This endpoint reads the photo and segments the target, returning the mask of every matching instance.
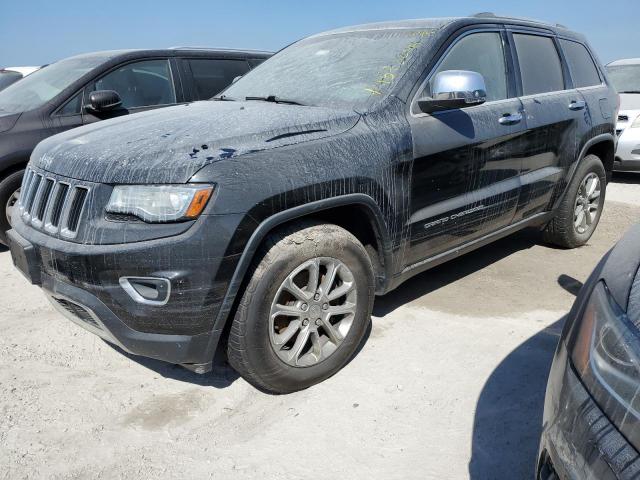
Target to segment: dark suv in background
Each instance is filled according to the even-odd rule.
[[[237,77],[243,75],[269,57],[270,53],[250,51],[182,48],[160,50],[136,50],[99,52],[80,55],[56,62],[12,85],[0,92],[0,243],[6,243],[6,232],[9,228],[9,218],[18,196],[24,169],[35,146],[42,140],[57,133],[101,120],[161,107],[210,98],[225,88]]]
[[[569,249],[586,244],[598,224],[614,159],[617,96],[583,37],[562,27],[522,20],[484,15],[469,18],[404,21],[346,28],[310,37],[289,46],[229,87],[216,101],[198,102],[79,129],[42,141],[32,155],[10,239],[13,261],[31,282],[42,287],[56,308],[80,325],[130,352],[184,365],[201,373],[208,370],[221,339],[232,365],[253,385],[271,392],[289,392],[308,387],[336,373],[354,354],[369,328],[374,295],[389,292],[411,276],[528,226],[543,227],[547,241]]]

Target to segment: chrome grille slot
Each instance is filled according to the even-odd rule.
[[[73,234],[77,232],[78,225],[87,196],[88,190],[81,187],[76,187],[73,195],[73,198],[67,219],[65,233],[69,233]]]
[[[34,169],[28,166],[23,180],[22,193],[19,202],[21,215],[24,222],[37,229],[43,229],[47,234],[71,239],[75,238],[81,225],[82,218],[90,191],[90,187],[72,179],[60,179],[53,175],[45,173],[39,173]]]
[[[50,218],[47,226],[50,228],[53,227],[55,231],[59,225],[61,216],[63,209],[65,203],[67,199],[69,189],[69,185],[64,183],[58,183],[56,191],[54,196],[54,200],[50,212]]]
[[[38,174],[34,174],[33,179],[32,179],[28,193],[27,202],[25,206],[25,213],[30,214],[32,209],[35,198],[39,189],[40,183],[43,177]]]
[[[53,179],[45,179],[42,187],[41,192],[37,206],[35,207],[35,211],[33,217],[34,220],[38,220],[41,222],[44,218],[45,213],[49,204],[51,194],[54,184],[55,183]]]

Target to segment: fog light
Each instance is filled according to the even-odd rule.
[[[158,306],[167,305],[171,291],[171,283],[168,279],[148,277],[121,277],[119,281],[121,286],[134,301],[142,304]]]

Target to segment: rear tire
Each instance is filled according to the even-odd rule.
[[[16,195],[19,191],[24,173],[24,170],[12,173],[0,182],[0,243],[7,245],[7,233],[11,228],[9,217],[10,212],[17,201],[17,197]]]
[[[604,207],[606,192],[607,180],[606,171],[600,158],[594,155],[588,155],[581,161],[564,198],[561,203],[556,216],[546,227],[544,231],[544,241],[568,249],[581,247],[587,243],[597,228]]]
[[[353,235],[336,225],[311,222],[302,222],[269,235],[249,273],[250,277],[236,312],[229,334],[227,350],[229,363],[247,381],[263,391],[282,394],[305,389],[330,377],[347,364],[363,340],[370,323],[370,315],[375,294],[373,268],[366,250]]]

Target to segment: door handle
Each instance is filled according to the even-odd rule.
[[[521,122],[523,118],[522,114],[518,113],[514,113],[516,114],[506,114],[499,119],[499,123],[503,125],[512,125],[517,124]]]
[[[586,102],[584,101],[572,101],[569,106],[569,109],[575,111],[581,110],[585,108],[586,106]]]

